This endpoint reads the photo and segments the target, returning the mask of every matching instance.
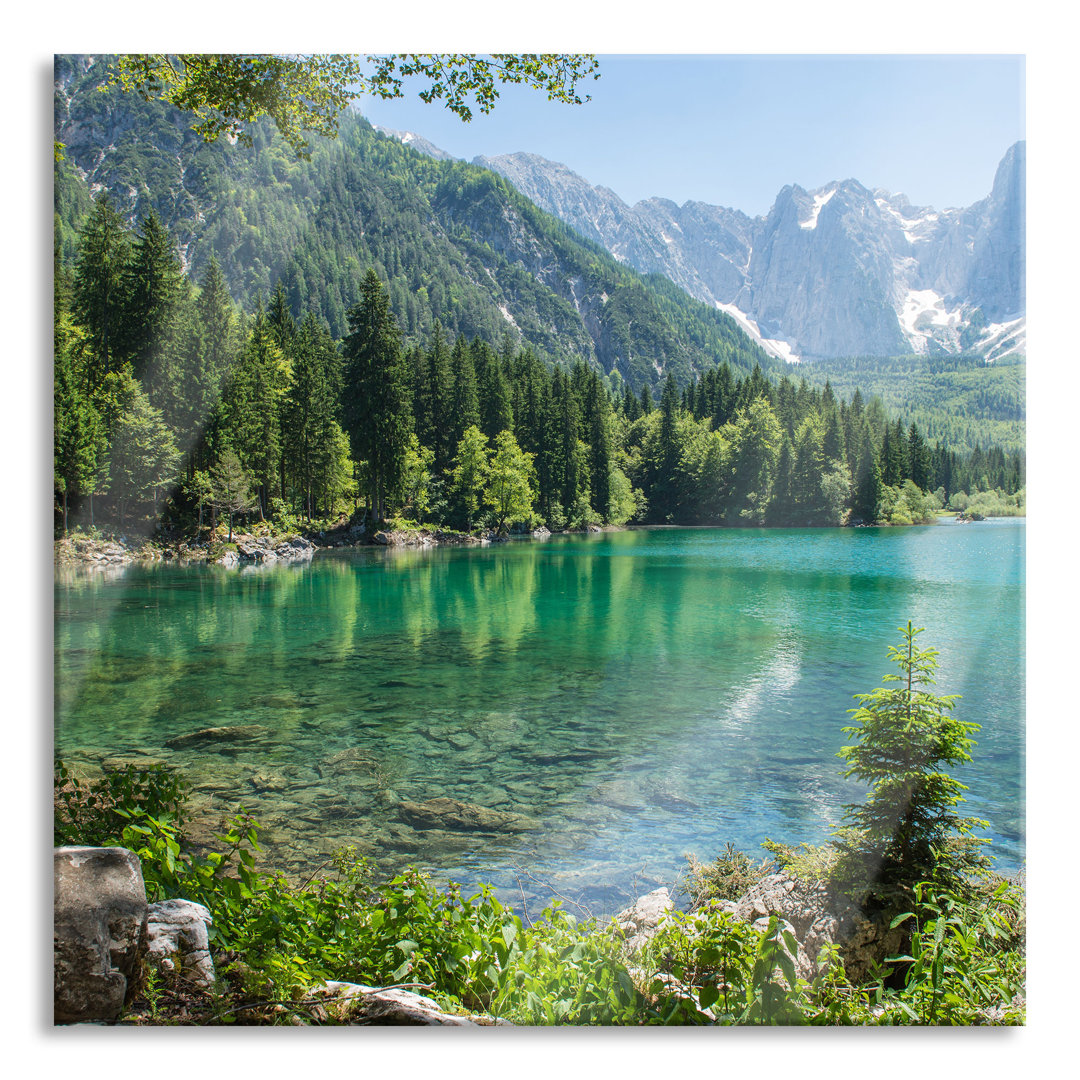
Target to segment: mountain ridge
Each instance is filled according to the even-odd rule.
[[[692,295],[734,315],[772,354],[788,360],[907,353],[938,355],[977,354],[990,360],[1023,352],[1025,340],[1024,250],[1026,145],[1021,141],[1008,148],[997,169],[990,194],[970,207],[938,211],[931,207],[912,207],[906,197],[847,178],[808,191],[795,183],[781,189],[767,214],[753,218],[740,211],[690,199],[681,205],[657,195],[630,205],[608,188],[595,187],[564,165],[527,153],[475,158],[473,162],[499,172],[527,196],[637,270],[664,273]]]

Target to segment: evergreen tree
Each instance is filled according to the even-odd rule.
[[[919,488],[925,491],[930,489],[931,470],[930,453],[915,423],[911,422],[908,437],[908,476]]]
[[[453,394],[453,379],[449,353],[440,321],[436,319],[433,330],[431,344],[424,358],[424,375],[421,388],[423,427],[418,426],[417,433],[421,443],[434,451],[434,468],[440,474],[449,468],[455,444],[452,440],[454,425],[452,412]]]
[[[122,330],[122,345],[125,357],[131,362],[134,374],[159,408],[171,382],[169,351],[173,343],[180,306],[187,289],[175,243],[155,212],[151,211],[141,222],[124,275],[124,314]]]
[[[256,312],[245,347],[226,385],[221,402],[223,443],[235,451],[242,467],[257,489],[260,516],[265,517],[271,499],[280,488],[281,429],[280,410],[289,379],[288,367],[261,309]]]
[[[210,473],[210,497],[217,512],[227,514],[229,522],[228,542],[232,543],[234,514],[252,509],[258,503],[252,492],[252,481],[245,471],[238,456],[230,449],[226,449]]]
[[[129,402],[113,427],[110,458],[111,490],[117,496],[120,527],[124,529],[126,508],[130,502],[145,502],[153,498],[156,512],[157,500],[161,490],[175,481],[180,457],[173,435],[136,381],[127,375],[129,382],[126,395]]]
[[[279,279],[270,300],[267,310],[266,317],[269,330],[280,350],[285,354],[289,352],[298,332],[298,328],[290,308],[283,281]]]
[[[71,355],[70,341],[59,330],[56,336],[54,371],[54,487],[61,497],[63,530],[65,536],[68,531],[68,513],[71,500],[92,494],[101,467],[104,463],[107,447],[102,421],[92,401],[83,388],[84,381]]]
[[[884,488],[877,462],[871,455],[865,459],[857,480],[852,512],[855,518],[866,524],[873,524],[881,519]]]
[[[468,427],[478,426],[480,422],[479,401],[476,371],[472,353],[463,335],[459,335],[452,351],[450,361],[452,387],[450,413],[450,446],[455,449]]]
[[[341,434],[335,417],[337,400],[334,372],[337,353],[329,333],[313,313],[309,312],[294,339],[291,383],[283,401],[282,411],[283,455],[286,473],[297,495],[301,510],[310,520],[315,515],[317,495],[324,490],[326,480],[334,474]]]
[[[120,354],[124,317],[124,281],[130,254],[130,237],[124,222],[104,193],[95,200],[93,210],[81,235],[73,289],[73,312],[87,336],[87,372],[90,392],[95,392],[109,374],[123,362]]]
[[[343,409],[346,429],[354,458],[364,461],[370,506],[377,520],[385,520],[388,502],[400,491],[413,420],[410,409],[409,373],[401,350],[399,328],[390,311],[388,297],[375,270],[370,268],[361,284],[359,301],[348,312],[350,332],[344,342],[345,374]]]
[[[937,650],[917,648],[916,637],[924,631],[908,622],[901,630],[901,647],[889,647],[889,658],[899,666],[901,674],[883,677],[888,685],[858,696],[859,708],[852,711],[854,723],[843,730],[855,743],[838,752],[846,764],[844,775],[872,785],[864,804],[846,807],[848,826],[837,834],[841,858],[838,875],[849,885],[866,890],[872,902],[888,909],[906,910],[916,884],[928,881],[948,890],[965,889],[971,874],[984,872],[987,862],[971,832],[987,822],[961,818],[956,811],[966,787],[940,769],[970,762],[977,724],[957,720],[951,715],[958,695],[939,696],[930,691],[937,664]]]
[[[603,522],[611,521],[612,505],[612,485],[614,462],[614,449],[611,425],[611,403],[597,373],[591,372],[585,401],[584,420],[585,431],[588,436],[591,506]]]
[[[679,469],[682,455],[678,427],[678,394],[673,375],[669,372],[662,392],[660,408],[661,416],[658,447],[658,458],[650,495],[650,503],[661,520],[673,520],[679,506]]]

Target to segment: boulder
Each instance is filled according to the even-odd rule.
[[[323,1020],[330,1018],[338,1021],[362,1025],[419,1026],[480,1026],[468,1018],[445,1013],[434,1000],[405,990],[393,988],[386,989],[346,982],[330,981],[310,992],[307,1000],[316,1003],[316,1019]]]
[[[416,828],[487,832],[524,832],[535,826],[534,821],[522,815],[501,811],[444,797],[436,797],[420,803],[404,801],[398,804],[400,816]]]
[[[632,951],[640,948],[657,933],[668,913],[674,910],[674,905],[667,887],[662,887],[638,898],[634,905],[616,915],[616,922],[626,938],[627,947]]]
[[[215,973],[209,947],[208,930],[213,921],[209,911],[204,905],[182,899],[171,899],[150,904],[147,909],[147,961],[162,971],[179,977],[196,986],[209,987],[215,982]]]
[[[86,1022],[114,1022],[131,995],[147,940],[147,907],[144,883],[138,856],[124,848],[61,847],[54,850],[54,1023],[63,1024]]]
[[[809,980],[817,974],[819,954],[825,945],[838,945],[849,978],[856,982],[862,979],[874,964],[899,948],[904,934],[901,929],[890,930],[868,918],[859,907],[817,882],[809,882],[780,873],[767,876],[753,885],[736,901],[713,901],[712,905],[761,930],[767,927],[770,916],[775,914],[795,936],[799,945],[795,962],[798,975]]]

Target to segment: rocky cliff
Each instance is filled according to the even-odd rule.
[[[794,184],[781,190],[767,216],[752,219],[741,212],[698,202],[676,203],[655,197],[629,206],[608,188],[594,187],[564,166],[527,153],[476,159],[476,163],[501,173],[525,195],[636,270],[662,273],[694,296],[729,312],[775,355],[791,360],[855,355],[942,354],[974,353],[991,359],[1024,351],[1025,143],[1010,147],[998,168],[990,196],[968,208],[943,210],[911,206],[906,197],[846,179],[809,192]]]

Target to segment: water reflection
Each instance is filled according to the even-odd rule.
[[[1022,850],[1022,528],[973,539],[966,530],[883,530],[884,543],[867,543],[867,530],[632,532],[475,548],[319,553],[312,564],[240,574],[213,568],[132,567],[116,580],[57,576],[56,659],[57,749],[88,767],[103,757],[136,751],[171,761],[192,776],[207,814],[243,804],[268,824],[271,857],[299,870],[341,843],[354,843],[391,866],[417,860],[461,879],[493,879],[516,894],[519,869],[590,897],[629,890],[634,874],[671,879],[687,849],[708,857],[729,840],[750,849],[765,837],[820,841],[858,791],[839,777],[837,751],[852,694],[878,685],[896,626],[910,616],[933,628],[931,642],[942,651],[942,690],[959,692],[984,725],[980,757],[968,782],[1014,860]],[[448,797],[501,814],[525,815],[536,824],[526,832],[415,827],[402,817],[401,803]],[[207,727],[243,724],[264,729],[258,738],[170,748],[170,739]]]

